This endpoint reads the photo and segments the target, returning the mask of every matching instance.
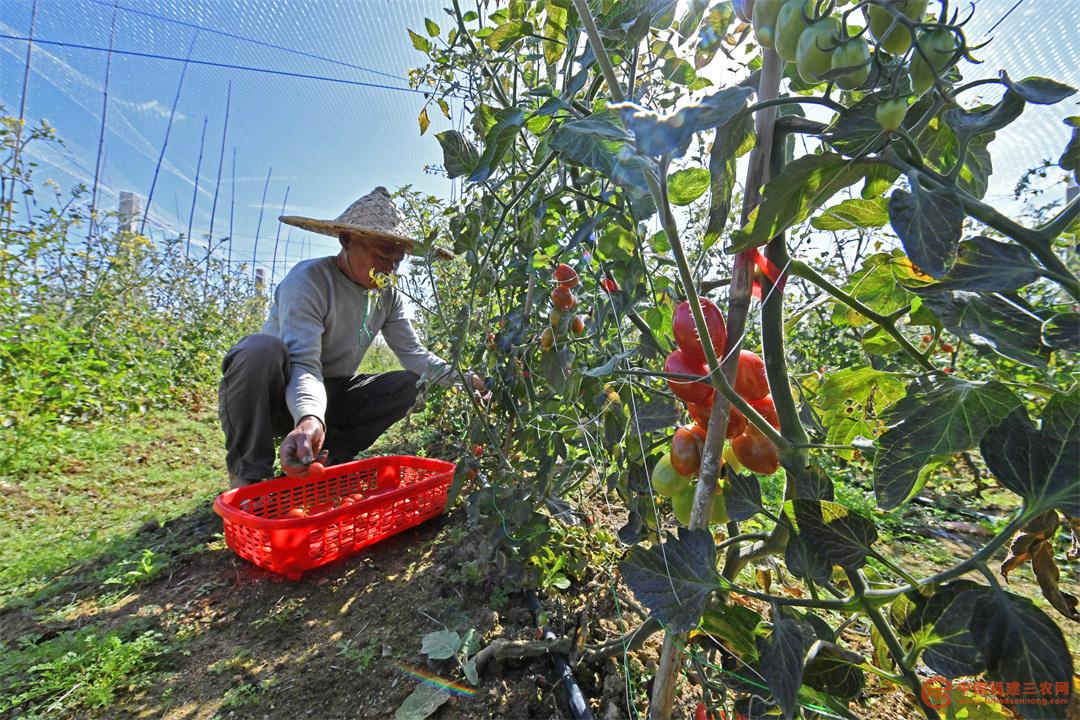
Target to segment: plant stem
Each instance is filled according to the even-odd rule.
[[[587,4],[586,0],[573,0],[574,5],[583,24],[589,41],[608,86],[609,93],[615,102],[621,102],[626,98],[615,74],[614,68],[603,44],[594,20]]]
[[[905,664],[906,654],[893,630],[888,624],[879,609],[865,599],[866,584],[860,571],[848,571],[847,575],[856,596],[859,600],[863,610],[874,624],[889,650],[909,688],[912,692],[926,717],[932,720],[938,720],[939,716],[934,708],[930,707],[922,697],[921,683],[912,669]]]
[[[897,329],[895,319],[877,313],[852,296],[833,284],[808,265],[799,261],[792,261],[788,267],[791,274],[807,280],[882,328],[897,342],[904,351],[926,370],[933,372],[938,371],[917,348]]]

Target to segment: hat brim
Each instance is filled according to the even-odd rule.
[[[428,254],[425,248],[412,239],[393,233],[371,229],[363,226],[331,220],[325,220],[300,216],[278,216],[281,222],[309,231],[334,237],[338,237],[341,232],[348,232],[364,237],[389,241],[402,246],[407,253],[416,256],[424,256]],[[454,253],[442,247],[436,246],[431,249],[435,256],[441,259],[449,260],[455,257]]]

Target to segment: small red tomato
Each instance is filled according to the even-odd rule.
[[[742,397],[748,401],[759,399],[769,394],[769,390],[764,361],[756,354],[747,350],[741,350],[736,373],[735,390]]]
[[[707,426],[710,418],[715,395],[711,395],[705,403],[691,403],[687,406],[689,414],[692,420],[701,425]]]
[[[694,720],[709,720],[709,715],[705,703],[699,702],[696,706],[694,712]]]
[[[731,406],[729,414],[728,424],[726,432],[726,438],[730,440],[743,433],[747,426],[748,422],[745,416],[735,407]]]
[[[779,429],[780,425],[773,400],[771,394],[757,400],[750,401],[750,405],[769,422],[769,424],[775,428]]]
[[[473,448],[473,452],[474,456],[480,458],[482,455],[485,447],[481,444],[476,444]]]
[[[933,339],[931,335],[927,334],[922,336],[922,340],[924,343],[928,343],[932,341],[932,339]]]
[[[582,334],[585,329],[585,322],[581,315],[575,315],[570,322],[570,329],[573,334],[578,335]]]
[[[308,513],[303,507],[293,507],[282,517],[290,519],[306,517]]]
[[[701,404],[712,399],[714,391],[712,387],[702,382],[668,379],[668,384],[673,393],[685,402],[690,403]],[[667,357],[664,368],[665,372],[701,376],[705,376],[708,372],[704,364],[693,362],[682,350],[674,350]]]
[[[951,374],[954,372],[954,368],[950,366],[951,367],[946,367],[942,370],[947,374]]]
[[[619,287],[616,281],[610,277],[606,277],[601,280],[601,286],[606,292],[610,293],[614,293],[619,291]]]
[[[942,343],[940,346],[940,350],[945,353],[952,353],[955,349],[953,345],[949,343]]]
[[[556,268],[554,272],[554,279],[559,285],[568,288],[576,287],[579,283],[579,277],[577,272],[571,267],[564,263],[560,263]]]
[[[563,311],[571,310],[576,304],[576,299],[574,295],[568,287],[559,285],[551,293],[552,303],[556,309]]]
[[[690,431],[696,436],[703,446],[707,438],[707,427],[695,422],[693,425],[689,426]]]
[[[673,316],[673,332],[676,343],[689,357],[702,363],[706,363],[706,357],[689,301],[684,301],[677,306]],[[706,298],[698,298],[700,306],[711,340],[716,355],[722,358],[727,345],[726,326],[722,312],[714,303]]]

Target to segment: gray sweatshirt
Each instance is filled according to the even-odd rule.
[[[325,425],[326,393],[323,378],[348,378],[355,374],[366,352],[379,332],[405,369],[420,375],[439,378],[440,384],[451,385],[448,364],[421,345],[405,313],[402,295],[392,287],[374,291],[364,288],[348,279],[332,256],[307,260],[297,264],[277,287],[263,332],[281,338],[290,350],[291,372],[286,391],[287,406],[296,424],[305,416],[315,416]]]

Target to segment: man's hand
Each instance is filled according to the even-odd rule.
[[[483,377],[473,372],[468,373],[472,390],[478,401],[482,404],[485,404],[492,399],[492,392],[488,387]]]
[[[305,416],[290,433],[286,436],[281,445],[280,456],[282,467],[286,474],[297,475],[305,473],[313,461],[325,462],[327,454],[322,448],[325,437],[325,431],[321,422],[315,416]]]

